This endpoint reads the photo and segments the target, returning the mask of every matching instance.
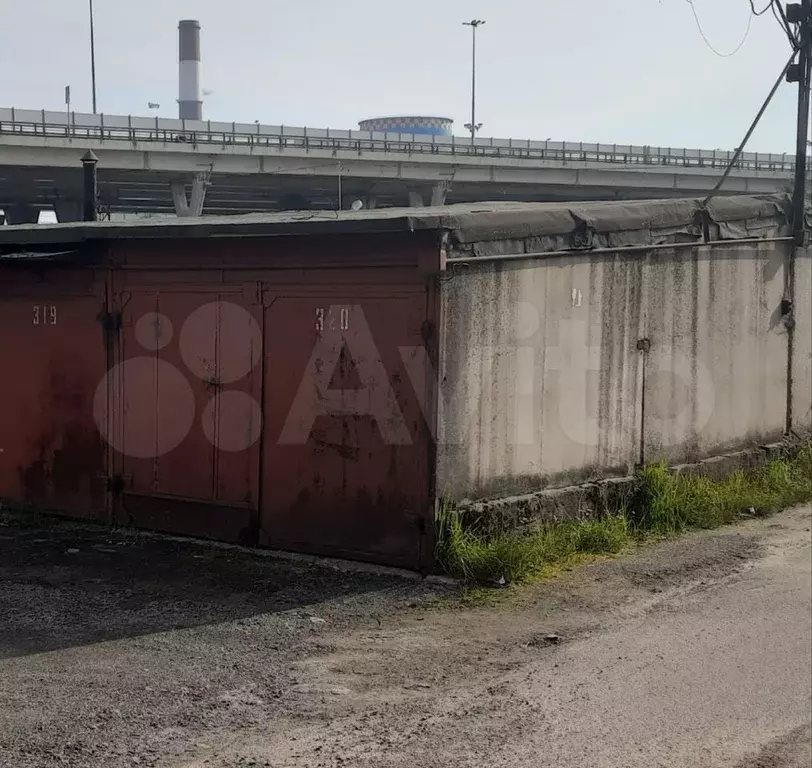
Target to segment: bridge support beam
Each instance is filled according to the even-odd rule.
[[[441,206],[445,205],[446,199],[450,186],[449,182],[442,182],[437,184],[432,188],[431,195],[431,206]]]
[[[191,196],[187,199],[186,186],[183,182],[175,182],[171,184],[171,188],[176,215],[179,217],[198,217],[202,215],[203,208],[205,201],[206,191],[209,185],[209,182],[206,174],[200,173],[195,175],[192,181]]]
[[[56,216],[58,222],[74,222],[83,220],[83,206],[81,201],[73,200],[56,200],[54,203],[54,209]]]
[[[23,204],[13,204],[5,207],[5,216],[8,223],[12,225],[17,224],[22,224],[37,223],[39,216],[39,209],[33,205]]]
[[[441,182],[428,189],[422,189],[410,190],[408,194],[410,207],[422,207],[426,205],[437,206],[445,205],[446,198],[450,187],[449,182]]]

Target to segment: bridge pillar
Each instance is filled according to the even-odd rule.
[[[39,216],[39,209],[33,205],[23,204],[13,204],[5,207],[4,209],[7,222],[12,225],[17,224],[37,223]]]
[[[83,220],[83,206],[81,201],[73,200],[56,200],[54,203],[54,209],[58,222],[74,222]]]
[[[423,207],[424,205],[423,194],[419,191],[411,190],[408,192],[409,206],[412,207]]]
[[[175,182],[171,184],[171,188],[176,215],[179,217],[198,217],[202,215],[203,208],[207,189],[210,183],[206,174],[199,173],[194,176],[192,183],[191,196],[187,200],[186,185],[182,182]]]

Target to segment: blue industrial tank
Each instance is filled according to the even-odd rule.
[[[452,132],[453,120],[441,117],[419,116],[395,116],[370,119],[360,121],[359,128],[366,131],[405,133],[423,135],[432,135],[449,136]]]

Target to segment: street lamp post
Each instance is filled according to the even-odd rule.
[[[470,123],[463,126],[470,130],[472,143],[474,139],[477,131],[481,128],[482,124],[476,122],[476,32],[478,27],[487,23],[483,20],[477,19],[473,19],[469,22],[463,22],[463,25],[472,27],[472,74],[471,97],[471,119]]]
[[[92,107],[94,116],[97,112],[96,83],[95,60],[94,18],[93,7],[93,0],[89,0],[90,34],[91,73],[92,89]]]

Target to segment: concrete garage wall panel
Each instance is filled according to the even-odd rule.
[[[787,331],[781,316],[787,243],[731,245],[653,252],[645,259],[643,301],[646,315],[645,332],[651,347],[646,360],[644,439],[646,461],[690,461],[757,442],[780,438],[786,422]]]
[[[638,368],[640,355],[637,350],[641,264],[629,257],[613,256],[597,261],[574,256],[514,264],[490,262],[460,272],[444,286],[444,357],[441,373],[442,391],[438,453],[440,489],[456,496],[482,497],[584,480],[599,468],[603,474],[626,474],[634,464],[639,450]]]
[[[793,428],[801,430],[812,430],[812,250],[807,248],[797,255],[795,269],[795,326],[792,375],[793,387]]]
[[[442,354],[438,444],[438,490],[459,499],[486,498],[630,473],[640,461],[684,462],[778,439],[785,428],[787,396],[787,330],[781,313],[788,242],[731,243],[608,254],[582,254],[512,261],[477,258],[477,245],[470,246],[468,266],[455,268],[442,287]],[[796,422],[810,423],[812,373],[809,320],[811,261],[806,253],[798,262],[796,354],[793,362]]]

